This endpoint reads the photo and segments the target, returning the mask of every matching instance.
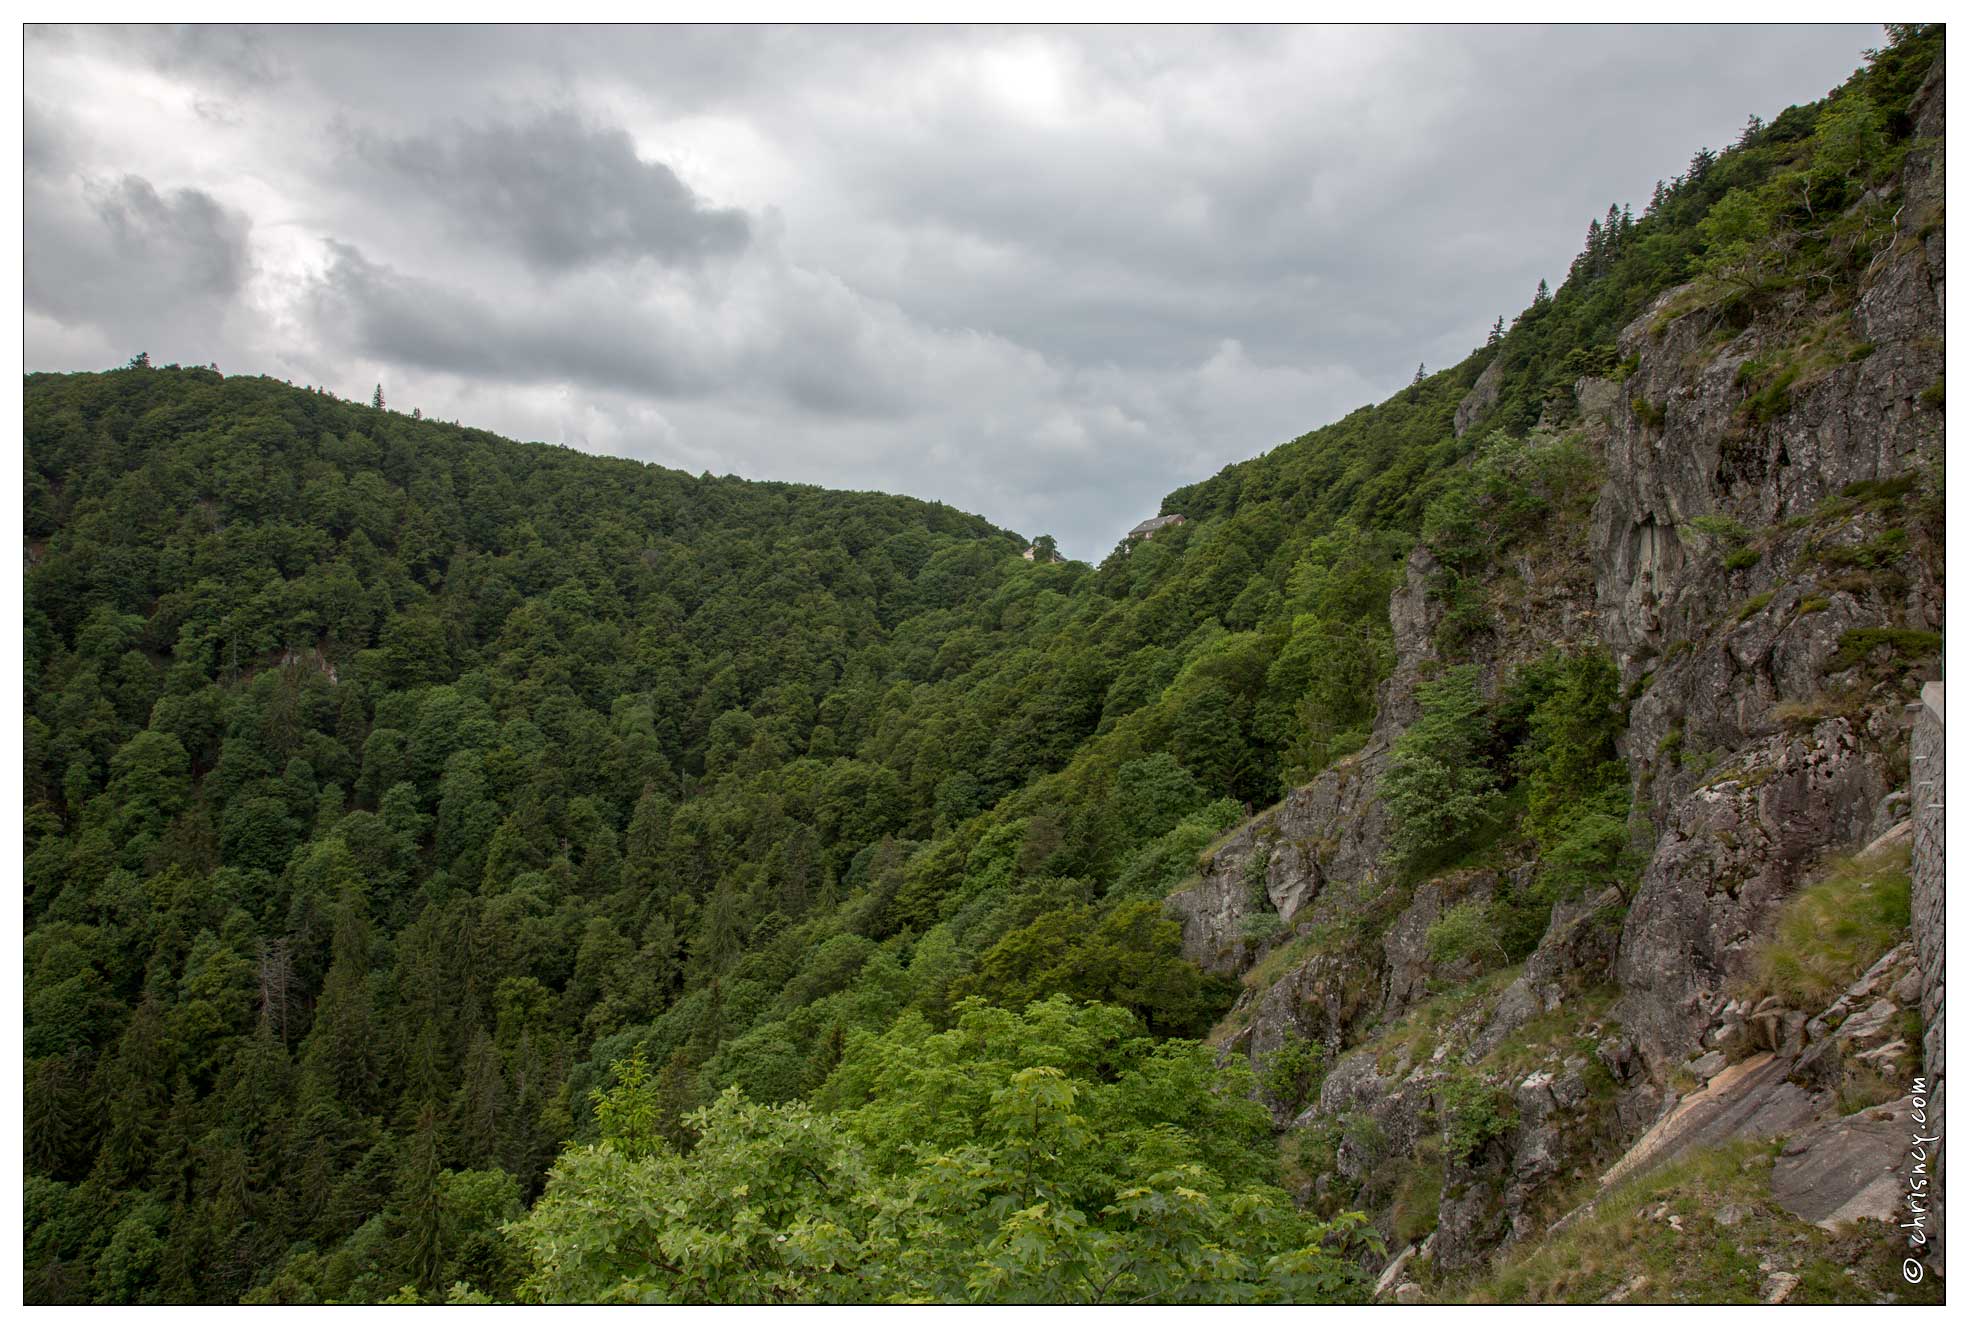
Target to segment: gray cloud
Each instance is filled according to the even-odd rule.
[[[162,194],[143,178],[131,174],[113,182],[39,181],[29,190],[25,239],[27,308],[68,324],[95,324],[107,331],[143,335],[222,320],[244,281],[248,266],[249,220],[199,189],[181,188]]]
[[[395,138],[363,133],[356,140],[357,154],[384,174],[381,186],[439,207],[447,225],[475,238],[514,247],[532,266],[553,272],[607,260],[652,258],[662,262],[688,264],[741,251],[750,237],[747,219],[738,209],[706,207],[666,164],[639,159],[630,136],[620,129],[587,125],[574,113],[560,110],[515,123],[460,126],[448,135]]]
[[[934,373],[925,353],[892,312],[866,309],[860,297],[824,277],[779,267],[763,267],[748,278],[753,290],[729,293],[773,312],[773,317],[732,326],[659,281],[638,283],[617,273],[597,273],[542,289],[521,287],[483,293],[404,274],[372,261],[355,247],[330,240],[331,263],[309,292],[311,323],[321,337],[355,356],[457,376],[523,384],[567,384],[674,400],[700,399],[745,381],[756,395],[826,417],[893,417],[906,413]]]
[[[932,496],[1098,557],[1164,493],[1399,389],[1418,362],[1452,364],[1570,263],[1589,219],[1678,172],[1698,146],[1730,143],[1747,115],[1819,96],[1850,72],[1876,27],[1210,28],[29,28],[25,42],[29,368],[97,368],[137,349],[366,394],[380,378],[393,402],[502,431],[686,467]]]
[[[654,329],[624,326],[619,307],[606,308],[585,319],[540,318],[538,310],[522,312],[503,302],[405,275],[370,261],[355,247],[330,241],[331,265],[310,294],[315,326],[331,343],[348,351],[387,362],[463,376],[487,376],[521,384],[573,380],[597,385],[640,388],[665,397],[703,392],[705,384],[657,343]]]

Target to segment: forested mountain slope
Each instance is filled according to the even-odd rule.
[[[1790,567],[1783,523],[1825,497],[1823,478],[1761,507],[1753,458],[1786,448],[1788,414],[1873,352],[1853,318],[1899,245],[1939,249],[1941,213],[1904,210],[1916,88],[1940,65],[1941,31],[1905,32],[1830,102],[1790,110],[1661,188],[1639,217],[1611,208],[1567,278],[1461,365],[1164,500],[1186,519],[1091,566],[1023,561],[1020,538],[936,503],[706,477],[509,441],[262,380],[144,363],[100,375],[30,375],[26,387],[26,1240],[30,1300],[377,1300],[396,1295],[568,1299],[1340,1299],[1364,1297],[1390,1206],[1314,1120],[1279,1153],[1273,1131],[1319,1103],[1328,1065],[1454,978],[1492,986],[1600,888],[1639,900],[1647,842],[1703,776],[1681,753],[1744,746],[1716,714],[1649,710],[1647,683],[1711,657],[1601,629],[1613,582],[1580,555],[1637,438],[1658,449],[1691,429],[1667,389],[1727,343],[1738,503],[1680,515],[1712,523],[1717,567],[1675,564],[1687,624],[1792,583],[1728,583],[1717,568]],[[1920,316],[1879,336],[1901,378],[1933,366],[1889,451],[1843,477],[1914,516],[1860,530],[1840,627],[1820,653],[1890,644],[1918,666],[1939,623],[1938,474],[1914,445],[1941,426],[1938,334]],[[1430,953],[1371,1018],[1251,1020],[1275,978],[1343,965],[1431,891]],[[1267,828],[1328,802],[1346,813],[1292,870]],[[1634,340],[1650,318],[1698,332],[1669,359]],[[1883,664],[1866,708],[1897,701],[1913,671]],[[1681,1033],[1631,982],[1662,1049]]]

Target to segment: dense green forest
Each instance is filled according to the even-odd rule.
[[[1460,365],[1164,500],[1188,519],[1090,565],[1023,560],[1021,538],[938,503],[676,472],[493,436],[263,379],[173,365],[27,377],[25,407],[25,1295],[38,1303],[524,1299],[1339,1300],[1364,1297],[1359,1223],[1294,1207],[1248,1071],[1218,1067],[1201,1038],[1230,1004],[1231,987],[1185,961],[1161,903],[1220,834],[1365,741],[1393,654],[1387,602],[1418,539],[1434,548],[1453,604],[1460,574],[1593,485],[1593,460],[1566,438],[1579,376],[1616,375],[1614,335],[1664,290],[1701,274],[1710,298],[1744,317],[1801,283],[1856,281],[1873,217],[1814,227],[1798,209],[1829,215],[1890,174],[1909,133],[1905,107],[1942,36],[1904,31],[1832,100],[1789,110],[1660,186],[1647,208],[1597,217],[1572,272]],[[1600,661],[1555,659],[1488,713],[1453,669],[1428,689],[1416,745],[1459,756],[1448,791],[1412,778],[1411,867],[1437,856],[1506,796],[1558,862],[1590,864],[1626,790],[1611,773],[1611,680]],[[1497,404],[1458,438],[1455,407],[1494,363]],[[1452,628],[1472,640],[1489,629],[1473,595]],[[1553,788],[1601,790],[1566,813]]]

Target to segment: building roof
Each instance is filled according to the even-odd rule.
[[[1149,518],[1138,524],[1127,533],[1130,538],[1145,536],[1172,525],[1184,523],[1185,517],[1179,513]]]

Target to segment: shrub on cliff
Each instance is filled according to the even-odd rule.
[[[1423,713],[1394,744],[1390,765],[1379,787],[1391,817],[1390,856],[1397,865],[1415,871],[1448,858],[1498,811],[1497,778],[1483,758],[1489,741],[1489,721],[1476,666],[1460,666],[1417,690]]]

